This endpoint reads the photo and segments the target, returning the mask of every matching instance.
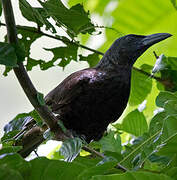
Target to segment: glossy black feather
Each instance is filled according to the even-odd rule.
[[[92,68],[85,69],[74,73],[69,76],[54,89],[45,98],[47,105],[49,105],[54,113],[59,115],[59,117],[63,122],[66,128],[73,130],[79,135],[83,135],[86,137],[86,141],[89,142],[94,139],[95,140],[99,140],[102,136],[110,122],[114,122],[120,117],[126,107],[128,100],[130,92],[131,73],[132,67],[137,58],[148,48],[154,43],[158,42],[170,36],[171,35],[163,33],[165,34],[155,34],[156,39],[153,41],[154,35],[146,36],[132,35],[128,35],[121,38],[115,41],[111,47],[105,54],[101,61],[96,67]],[[148,45],[148,38],[150,39]]]

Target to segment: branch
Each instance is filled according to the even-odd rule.
[[[65,139],[66,137],[67,136],[63,133],[61,128],[60,127],[57,123],[58,120],[49,109],[46,105],[41,105],[38,100],[37,97],[38,92],[37,91],[31,81],[24,67],[22,62],[17,62],[18,67],[13,68],[15,74],[20,84],[29,100],[35,109],[43,120],[48,126],[53,133],[59,137],[58,134],[59,132],[61,136],[61,139]],[[18,44],[18,41],[16,28],[15,21],[13,13],[12,5],[10,0],[2,0],[2,1],[4,12],[5,19],[6,23],[8,40],[10,44]]]
[[[90,153],[102,158],[105,158],[107,156],[103,156],[105,155],[87,146],[83,146],[85,147],[82,147],[82,149],[88,152],[90,152]],[[127,169],[118,163],[115,167],[116,168],[122,170],[124,172],[128,171],[128,169]]]

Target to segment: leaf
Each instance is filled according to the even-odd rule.
[[[52,52],[54,56],[52,60],[46,63],[41,63],[40,67],[42,68],[40,69],[47,69],[52,66],[53,66],[53,63],[59,59],[61,60],[59,64],[57,65],[63,67],[63,68],[68,64],[69,64],[71,60],[73,60],[77,61],[77,54],[78,46],[74,44],[67,44],[67,47],[58,47],[50,49],[45,48],[45,50],[50,51]]]
[[[87,55],[89,56],[85,56],[79,55],[79,61],[87,61],[89,65],[89,67],[93,67],[97,65],[100,59],[99,58],[99,54],[95,53],[91,54]]]
[[[81,32],[82,33],[92,33],[94,30],[94,26],[88,16],[90,14],[84,10],[82,5],[80,4],[78,4],[70,8],[71,9],[66,8],[60,0],[48,0],[45,2],[39,1],[48,14],[50,16],[56,21],[58,26],[64,26],[67,28],[69,35],[76,36]],[[65,14],[65,16],[62,15]]]
[[[121,154],[122,147],[121,144],[121,140],[120,135],[112,131],[107,134],[109,135],[104,136],[99,142],[102,146],[102,150],[104,151],[108,151],[115,152]]]
[[[176,0],[171,0],[171,2],[176,10],[177,10],[177,7]]]
[[[23,114],[19,114],[12,120],[7,124],[4,126],[4,132],[7,133],[14,130],[22,130],[25,125],[31,121],[31,118],[28,113],[21,113]]]
[[[159,174],[148,172],[127,172],[125,173],[120,174],[108,175],[99,175],[92,177],[92,180],[118,180],[116,179],[125,180],[131,180],[129,179],[136,180],[141,180],[139,179],[150,180],[152,179],[157,180],[173,180],[172,178],[168,176],[163,174]]]
[[[145,75],[135,70],[132,71],[131,87],[131,91],[129,101],[130,106],[138,105],[139,104],[143,102],[151,91],[152,87],[152,80],[149,76],[149,78]]]
[[[127,132],[136,136],[140,136],[144,133],[148,131],[148,126],[145,118],[143,113],[138,111],[137,109],[131,112],[124,118],[122,123],[121,125],[121,129],[125,131],[126,132]]]
[[[30,171],[30,164],[26,161],[18,154],[14,154],[10,153],[12,154],[5,154],[0,156],[0,167],[11,168],[9,169],[15,170],[15,171],[20,173],[24,178],[27,178],[29,176],[30,172],[29,169]]]
[[[0,151],[0,155],[5,154],[13,153],[17,153],[18,151],[22,149],[22,146],[3,146],[2,150],[1,148]]]
[[[78,175],[85,169],[85,166],[82,165],[74,162],[70,163],[62,161],[56,160],[50,160],[44,157],[40,157],[30,161],[31,167],[30,176],[29,174],[29,179],[34,179],[39,180],[37,179],[48,180],[57,180],[59,179],[68,180],[70,179],[77,180]]]
[[[88,180],[86,179],[92,179],[90,178],[96,175],[100,175],[105,174],[108,172],[109,172],[109,170],[114,168],[116,166],[117,162],[113,161],[109,162],[107,162],[103,164],[98,166],[94,166],[90,168],[88,168],[81,172],[79,176],[78,175],[78,180],[82,180],[84,179]]]
[[[164,108],[166,111],[167,115],[173,115],[177,114],[177,100],[169,100],[165,103]]]
[[[46,25],[46,30],[50,30],[54,33],[56,33],[56,31],[54,27],[48,20],[49,16],[46,14],[44,9],[42,8],[35,8],[30,5],[26,0],[19,0],[20,9],[21,11],[23,16],[29,21],[35,22],[38,26],[43,27],[41,26]]]
[[[64,141],[60,149],[61,156],[62,155],[63,155],[65,159],[65,161],[72,162],[77,156],[80,152],[82,147],[82,143],[81,139],[80,139],[76,137],[77,138],[71,138],[67,140]]]
[[[44,95],[42,93],[38,92],[37,93],[37,99],[40,105],[43,106],[45,105]]]
[[[22,44],[24,44],[26,55],[26,57],[29,57],[31,44],[36,40],[41,37],[41,35],[36,28],[32,27],[22,26],[21,25],[19,29],[18,27],[18,32],[17,30],[18,35],[22,36],[19,38],[19,42]]]
[[[12,67],[17,67],[17,58],[14,47],[12,47],[14,46],[8,43],[4,43],[0,42],[0,64],[1,64]]]
[[[17,171],[3,166],[1,164],[0,169],[0,179],[5,180],[11,180],[9,179],[18,180],[24,180],[23,176]]]
[[[162,107],[163,108],[166,102],[170,100],[172,100],[177,101],[177,97],[176,94],[166,91],[161,91],[157,97],[156,100],[156,104],[158,107]]]

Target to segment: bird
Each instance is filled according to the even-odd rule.
[[[158,33],[150,35],[143,35],[129,34],[117,39],[106,52],[98,64],[92,68],[87,68],[73,73],[65,79],[55,88],[46,95],[45,101],[52,111],[63,123],[66,128],[74,132],[78,135],[83,135],[87,143],[91,142],[93,140],[100,140],[107,128],[109,124],[115,122],[121,116],[127,105],[130,93],[131,85],[131,74],[133,65],[140,56],[151,46],[171,36],[169,33]]]

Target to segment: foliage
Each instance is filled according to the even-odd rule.
[[[34,126],[32,118],[42,127],[42,121],[35,111],[28,113],[23,113],[18,115],[4,127],[5,135],[0,139],[3,147],[0,151],[0,179],[49,179],[140,179],[162,179],[167,180],[177,179],[177,116],[177,69],[176,36],[156,45],[158,57],[156,63],[154,55],[150,51],[144,54],[141,58],[135,65],[136,69],[132,71],[132,82],[131,93],[127,109],[118,123],[112,125],[109,130],[100,141],[91,143],[87,146],[94,149],[100,153],[104,153],[104,157],[99,157],[94,154],[88,153],[81,149],[85,144],[82,139],[78,138],[69,139],[63,143],[60,149],[55,149],[50,155],[50,159],[43,157],[38,157],[32,160],[26,161],[17,153],[22,147],[20,145],[21,138],[25,133],[27,125]],[[33,7],[25,0],[20,0],[19,5],[21,13],[27,20],[35,23],[37,28],[33,27],[17,26],[19,38],[20,46],[10,45],[5,42],[0,42],[0,64],[6,66],[5,76],[12,67],[17,66],[17,61],[25,61],[27,71],[38,65],[42,71],[57,66],[66,67],[72,60],[77,61],[87,61],[90,67],[94,66],[98,63],[100,54],[92,49],[89,55],[81,55],[80,51],[81,47],[89,50],[85,46],[91,37],[99,36],[97,29],[99,26],[90,19],[90,15],[95,14],[104,20],[104,26],[113,28],[106,28],[101,30],[105,32],[106,41],[98,50],[105,51],[116,38],[123,34],[131,33],[142,34],[149,34],[157,32],[168,32],[175,35],[177,27],[176,19],[177,13],[177,7],[176,0],[155,0],[143,1],[137,0],[133,1],[129,0],[119,1],[85,0],[69,0],[66,7],[61,0],[57,0],[37,1],[41,4],[40,8]],[[47,36],[63,42],[63,45],[53,48],[43,47],[45,51],[53,53],[53,58],[47,61],[40,59],[33,59],[30,52],[32,43],[33,43],[43,36]],[[37,97],[40,104],[45,105],[42,93],[38,93]],[[44,132],[44,139],[50,139],[50,130]],[[65,36],[60,35],[61,29],[65,31]],[[2,9],[0,3],[0,14]],[[41,30],[45,28],[45,33]],[[143,103],[144,108],[140,108]],[[84,46],[80,44],[85,42]]]

